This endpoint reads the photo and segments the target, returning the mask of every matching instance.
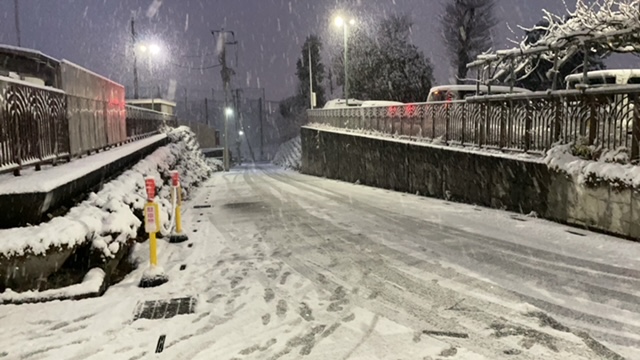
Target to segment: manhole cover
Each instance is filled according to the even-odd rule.
[[[179,315],[194,313],[197,300],[192,297],[187,297],[183,298],[179,298],[167,300],[162,300],[139,302],[135,310],[134,317],[134,321],[138,319],[167,319]]]

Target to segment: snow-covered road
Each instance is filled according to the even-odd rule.
[[[318,359],[599,359],[640,358],[640,244],[510,213],[454,203],[301,175],[268,165],[248,166],[213,175],[185,207],[185,226],[191,237],[189,244],[168,244],[161,240],[160,259],[171,279],[169,283],[154,289],[138,289],[141,267],[101,298],[82,301],[0,307],[0,359]],[[195,313],[161,320],[132,319],[138,302],[187,297],[197,298]],[[155,353],[159,335],[167,335],[162,353]],[[135,251],[147,260],[145,243]]]

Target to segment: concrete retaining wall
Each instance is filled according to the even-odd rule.
[[[108,163],[94,171],[88,173],[54,189],[49,192],[21,193],[9,194],[0,194],[0,209],[10,209],[10,211],[0,211],[0,228],[8,228],[25,226],[29,224],[36,225],[48,219],[47,214],[63,206],[71,207],[78,201],[78,197],[95,190],[109,179],[114,177],[150,154],[158,148],[167,144],[169,139],[164,138]],[[58,166],[65,166],[65,163]]]
[[[630,188],[617,188],[607,184],[592,186],[582,185],[567,175],[550,170],[541,160],[517,159],[504,156],[425,144],[344,133],[306,127],[301,129],[302,151],[302,173],[383,188],[501,209],[527,214],[535,212],[541,217],[560,222],[584,227],[634,239],[640,239],[640,192]]]

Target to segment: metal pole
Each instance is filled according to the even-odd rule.
[[[237,155],[236,155],[239,165],[242,165],[241,146],[241,139],[239,135],[239,131],[244,129],[242,126],[239,127],[241,119],[240,110],[240,89],[236,89],[234,100],[234,104],[236,117],[235,120],[235,133],[236,141]]]
[[[133,50],[133,65],[134,87],[134,99],[139,99],[139,86],[138,77],[137,62],[136,47],[136,43],[135,20],[133,16],[131,19],[132,48]]]
[[[261,161],[264,161],[264,143],[263,122],[263,112],[264,100],[262,96],[259,100],[259,110],[260,130],[260,157]]]
[[[205,97],[204,101],[205,109],[205,122],[208,127],[210,127],[209,120],[208,102],[208,98]]]
[[[346,22],[343,24],[344,28],[344,68],[345,84],[344,89],[345,101],[345,105],[348,106],[349,104],[349,89],[348,66],[348,33],[347,24]]]
[[[212,35],[220,34],[218,41],[221,41],[221,51],[219,56],[219,60],[222,67],[221,74],[224,86],[225,98],[225,106],[224,110],[225,116],[224,133],[225,131],[224,158],[224,163],[225,171],[229,171],[230,167],[229,147],[228,125],[229,119],[229,99],[228,99],[230,88],[230,78],[233,74],[233,69],[228,68],[226,58],[226,44],[237,45],[237,41],[235,41],[235,33],[232,31],[225,31],[223,27],[221,30],[213,30]],[[230,34],[234,37],[234,41],[227,43],[226,34]]]
[[[310,109],[314,109],[313,92],[313,76],[312,61],[311,46],[311,42],[309,42],[308,45],[309,46],[308,53],[309,72],[310,90],[310,95],[309,93],[310,99]]]
[[[225,105],[224,112],[225,116],[224,125],[224,151],[223,155],[224,165],[224,169],[227,173],[229,170],[229,158],[228,135],[228,128],[229,116],[228,99],[227,92],[225,89]],[[226,84],[225,87],[226,89]]]
[[[18,47],[21,47],[21,40],[20,21],[19,0],[15,0],[15,25],[16,29],[17,43]]]

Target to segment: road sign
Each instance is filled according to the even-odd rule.
[[[145,181],[145,186],[148,198],[150,200],[154,199],[155,197],[156,188],[155,181],[153,178],[146,178]]]
[[[145,215],[145,231],[150,234],[155,233],[159,231],[159,227],[158,206],[156,203],[149,203],[145,205],[144,213]]]

